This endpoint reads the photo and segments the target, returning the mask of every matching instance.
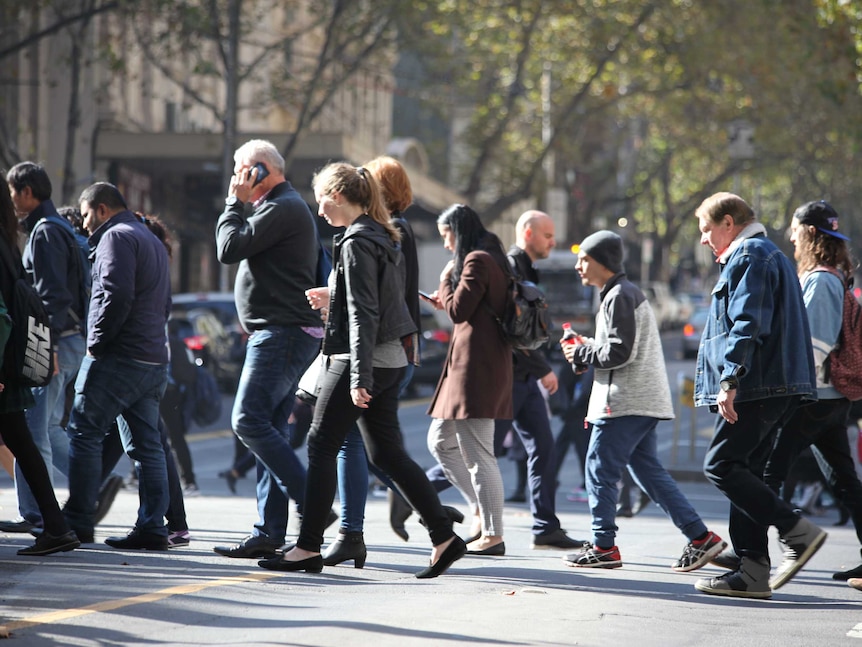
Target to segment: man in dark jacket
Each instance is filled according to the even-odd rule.
[[[93,284],[87,326],[87,351],[76,384],[76,392],[69,423],[70,445],[69,499],[64,512],[82,543],[93,543],[94,517],[100,482],[103,440],[113,421],[118,419],[124,448],[136,466],[140,487],[140,504],[134,529],[125,537],[108,538],[105,543],[115,548],[167,550],[167,531],[164,520],[169,501],[165,456],[159,433],[159,403],[166,385],[168,360],[166,326],[171,304],[169,262],[165,247],[140,219],[127,208],[124,199],[115,186],[104,182],[91,185],[80,196],[80,206],[93,251]]]
[[[48,174],[41,165],[29,161],[16,164],[6,175],[17,214],[29,236],[23,252],[23,262],[29,277],[49,315],[53,335],[56,373],[46,386],[32,388],[35,406],[26,410],[27,422],[34,440],[47,466],[52,466],[66,476],[68,470],[69,439],[61,423],[64,416],[66,387],[75,379],[85,352],[84,325],[87,309],[86,292],[82,287],[84,282],[89,283],[89,266],[84,266],[72,226],[59,216],[51,199],[52,187]],[[0,530],[7,532],[25,532],[42,525],[42,518],[35,500],[18,467],[16,467],[16,483],[21,519],[0,522]],[[53,484],[54,469],[48,469]]]
[[[540,381],[550,395],[557,391],[558,385],[557,377],[541,350],[527,351],[513,350],[513,407],[514,427],[527,453],[527,473],[530,508],[533,518],[533,533],[532,548],[537,549],[570,549],[582,547],[584,542],[567,537],[555,513],[555,499],[556,487],[554,475],[555,459],[554,439],[550,426],[546,401],[538,385]],[[508,250],[508,258],[518,279],[539,283],[539,277],[533,261],[547,258],[555,244],[555,229],[553,219],[543,212],[533,210],[523,213],[516,224],[516,243]],[[500,455],[504,438],[508,430],[513,427],[511,420],[496,420],[495,425],[495,454]]]
[[[250,335],[232,415],[233,431],[258,459],[257,495],[259,519],[251,535],[235,546],[215,546],[215,553],[234,558],[272,557],[285,541],[289,498],[301,506],[305,499],[306,470],[290,446],[287,422],[294,404],[297,382],[319,351],[323,330],[321,316],[310,308],[304,291],[315,287],[318,249],[314,218],[304,200],[284,177],[284,160],[273,143],[254,139],[234,152],[235,167],[224,209],[215,229],[219,262],[239,265],[234,290],[241,325]]]

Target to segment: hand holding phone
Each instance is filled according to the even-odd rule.
[[[254,179],[252,187],[258,186],[257,185],[270,174],[268,169],[263,163],[259,162],[252,167],[252,169],[257,169],[257,174]]]
[[[428,302],[433,303],[434,303],[434,299],[427,293],[419,289],[418,293],[420,297],[421,298]]]

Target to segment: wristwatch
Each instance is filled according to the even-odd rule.
[[[731,377],[720,380],[720,387],[722,391],[726,392],[738,389],[738,380],[734,377]]]
[[[225,198],[225,204],[227,207],[231,207],[244,204],[234,195]]]

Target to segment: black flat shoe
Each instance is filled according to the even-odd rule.
[[[502,542],[481,550],[467,550],[465,554],[471,555],[494,556],[505,556],[505,543]]]
[[[470,536],[471,537],[464,538],[464,542],[467,544],[471,543],[479,539],[482,535],[481,531],[480,531],[474,535]]]
[[[419,572],[414,576],[418,579],[426,579],[435,578],[442,574],[456,561],[464,556],[467,551],[465,542],[456,535],[452,541],[446,548],[436,562]]]
[[[293,561],[285,560],[283,554],[272,558],[258,561],[258,565],[263,568],[271,570],[290,572],[304,571],[308,573],[320,573],[323,569],[323,559],[322,555],[317,555],[301,560]]]

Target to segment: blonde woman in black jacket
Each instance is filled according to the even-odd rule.
[[[328,356],[328,367],[322,379],[308,444],[308,474],[304,512],[299,538],[284,554],[258,563],[271,570],[320,572],[324,566],[320,550],[327,518],[336,490],[336,457],[352,424],[357,422],[372,463],[390,475],[405,497],[426,521],[433,547],[430,565],[415,575],[420,579],[438,576],[467,551],[464,542],[452,532],[452,523],[423,471],[406,453],[397,415],[399,386],[409,359],[401,340],[417,330],[404,301],[404,261],[398,245],[400,237],[381,202],[379,186],[367,170],[342,163],[328,165],[315,176],[313,183],[319,213],[330,225],[347,229],[335,238],[329,289],[308,291],[312,307],[328,309],[322,353]]]

